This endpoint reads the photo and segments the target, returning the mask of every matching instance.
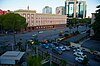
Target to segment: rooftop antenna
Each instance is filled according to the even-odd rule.
[[[28,11],[29,9],[29,4],[27,7]]]

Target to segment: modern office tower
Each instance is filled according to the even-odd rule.
[[[65,4],[65,8],[66,14],[68,17],[75,18],[85,18],[86,16],[86,0],[66,0]]]
[[[65,7],[63,6],[58,6],[60,7],[56,7],[56,14],[65,15]]]
[[[45,6],[42,11],[43,14],[52,14],[52,8],[48,6]]]

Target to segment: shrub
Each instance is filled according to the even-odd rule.
[[[75,34],[80,34],[79,31],[76,31]]]
[[[66,42],[66,46],[70,46],[71,45],[70,42]]]
[[[82,63],[85,65],[87,65],[89,60],[87,57],[84,57],[84,59]]]
[[[68,34],[64,34],[64,37],[68,37],[69,35]]]

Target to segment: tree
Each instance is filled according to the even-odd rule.
[[[71,34],[72,25],[69,25],[70,33]]]
[[[92,25],[93,31],[94,29],[94,34],[93,38],[97,39],[95,40],[100,40],[100,5],[97,6],[98,10],[96,10],[95,17],[95,21]]]
[[[2,27],[3,21],[2,23],[3,16],[0,16],[0,30],[2,34],[3,30],[3,25]]]
[[[8,30],[13,31],[14,40],[14,44],[16,44],[15,35],[16,30],[17,31],[21,31],[19,30],[24,27],[25,28],[27,26],[26,19],[18,14],[11,13],[7,13],[9,14],[1,15],[2,19],[2,26],[5,31],[10,31]],[[13,50],[13,49],[12,48],[12,50]]]
[[[81,62],[85,65],[87,65],[89,60],[87,57],[84,57],[84,60]]]
[[[70,35],[68,34],[64,34],[64,37],[68,37]]]
[[[41,66],[41,60],[42,62],[41,57],[42,56],[38,56],[38,58],[36,55],[34,56],[29,55],[27,61],[27,66]]]
[[[17,45],[19,51],[21,51],[21,48],[22,42],[18,42]]]
[[[72,25],[73,23],[76,27],[77,21],[77,19],[75,18],[72,19]]]
[[[67,61],[66,61],[62,59],[60,60],[61,62],[61,66],[66,66],[68,64]]]

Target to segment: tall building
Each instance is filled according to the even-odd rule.
[[[45,6],[42,11],[43,14],[52,14],[52,8],[48,6]]]
[[[42,29],[41,30],[47,29],[58,28],[62,28],[66,27],[66,21],[67,23],[66,19],[66,15],[62,15],[52,14],[48,14],[36,13],[36,11],[32,10],[17,10],[13,12],[16,13],[17,13],[26,18],[26,22],[28,23],[27,30],[28,31],[37,30],[40,29],[38,30]]]
[[[86,16],[86,0],[66,0],[65,3],[65,8],[66,14],[68,17],[75,18],[85,18]]]
[[[65,15],[65,7],[63,6],[58,6],[60,7],[56,7],[56,14]]]
[[[91,22],[91,26],[95,21],[95,17],[96,19],[95,14],[96,13],[91,13],[92,15]],[[94,35],[94,31],[91,27],[90,29],[90,36],[93,36]]]

